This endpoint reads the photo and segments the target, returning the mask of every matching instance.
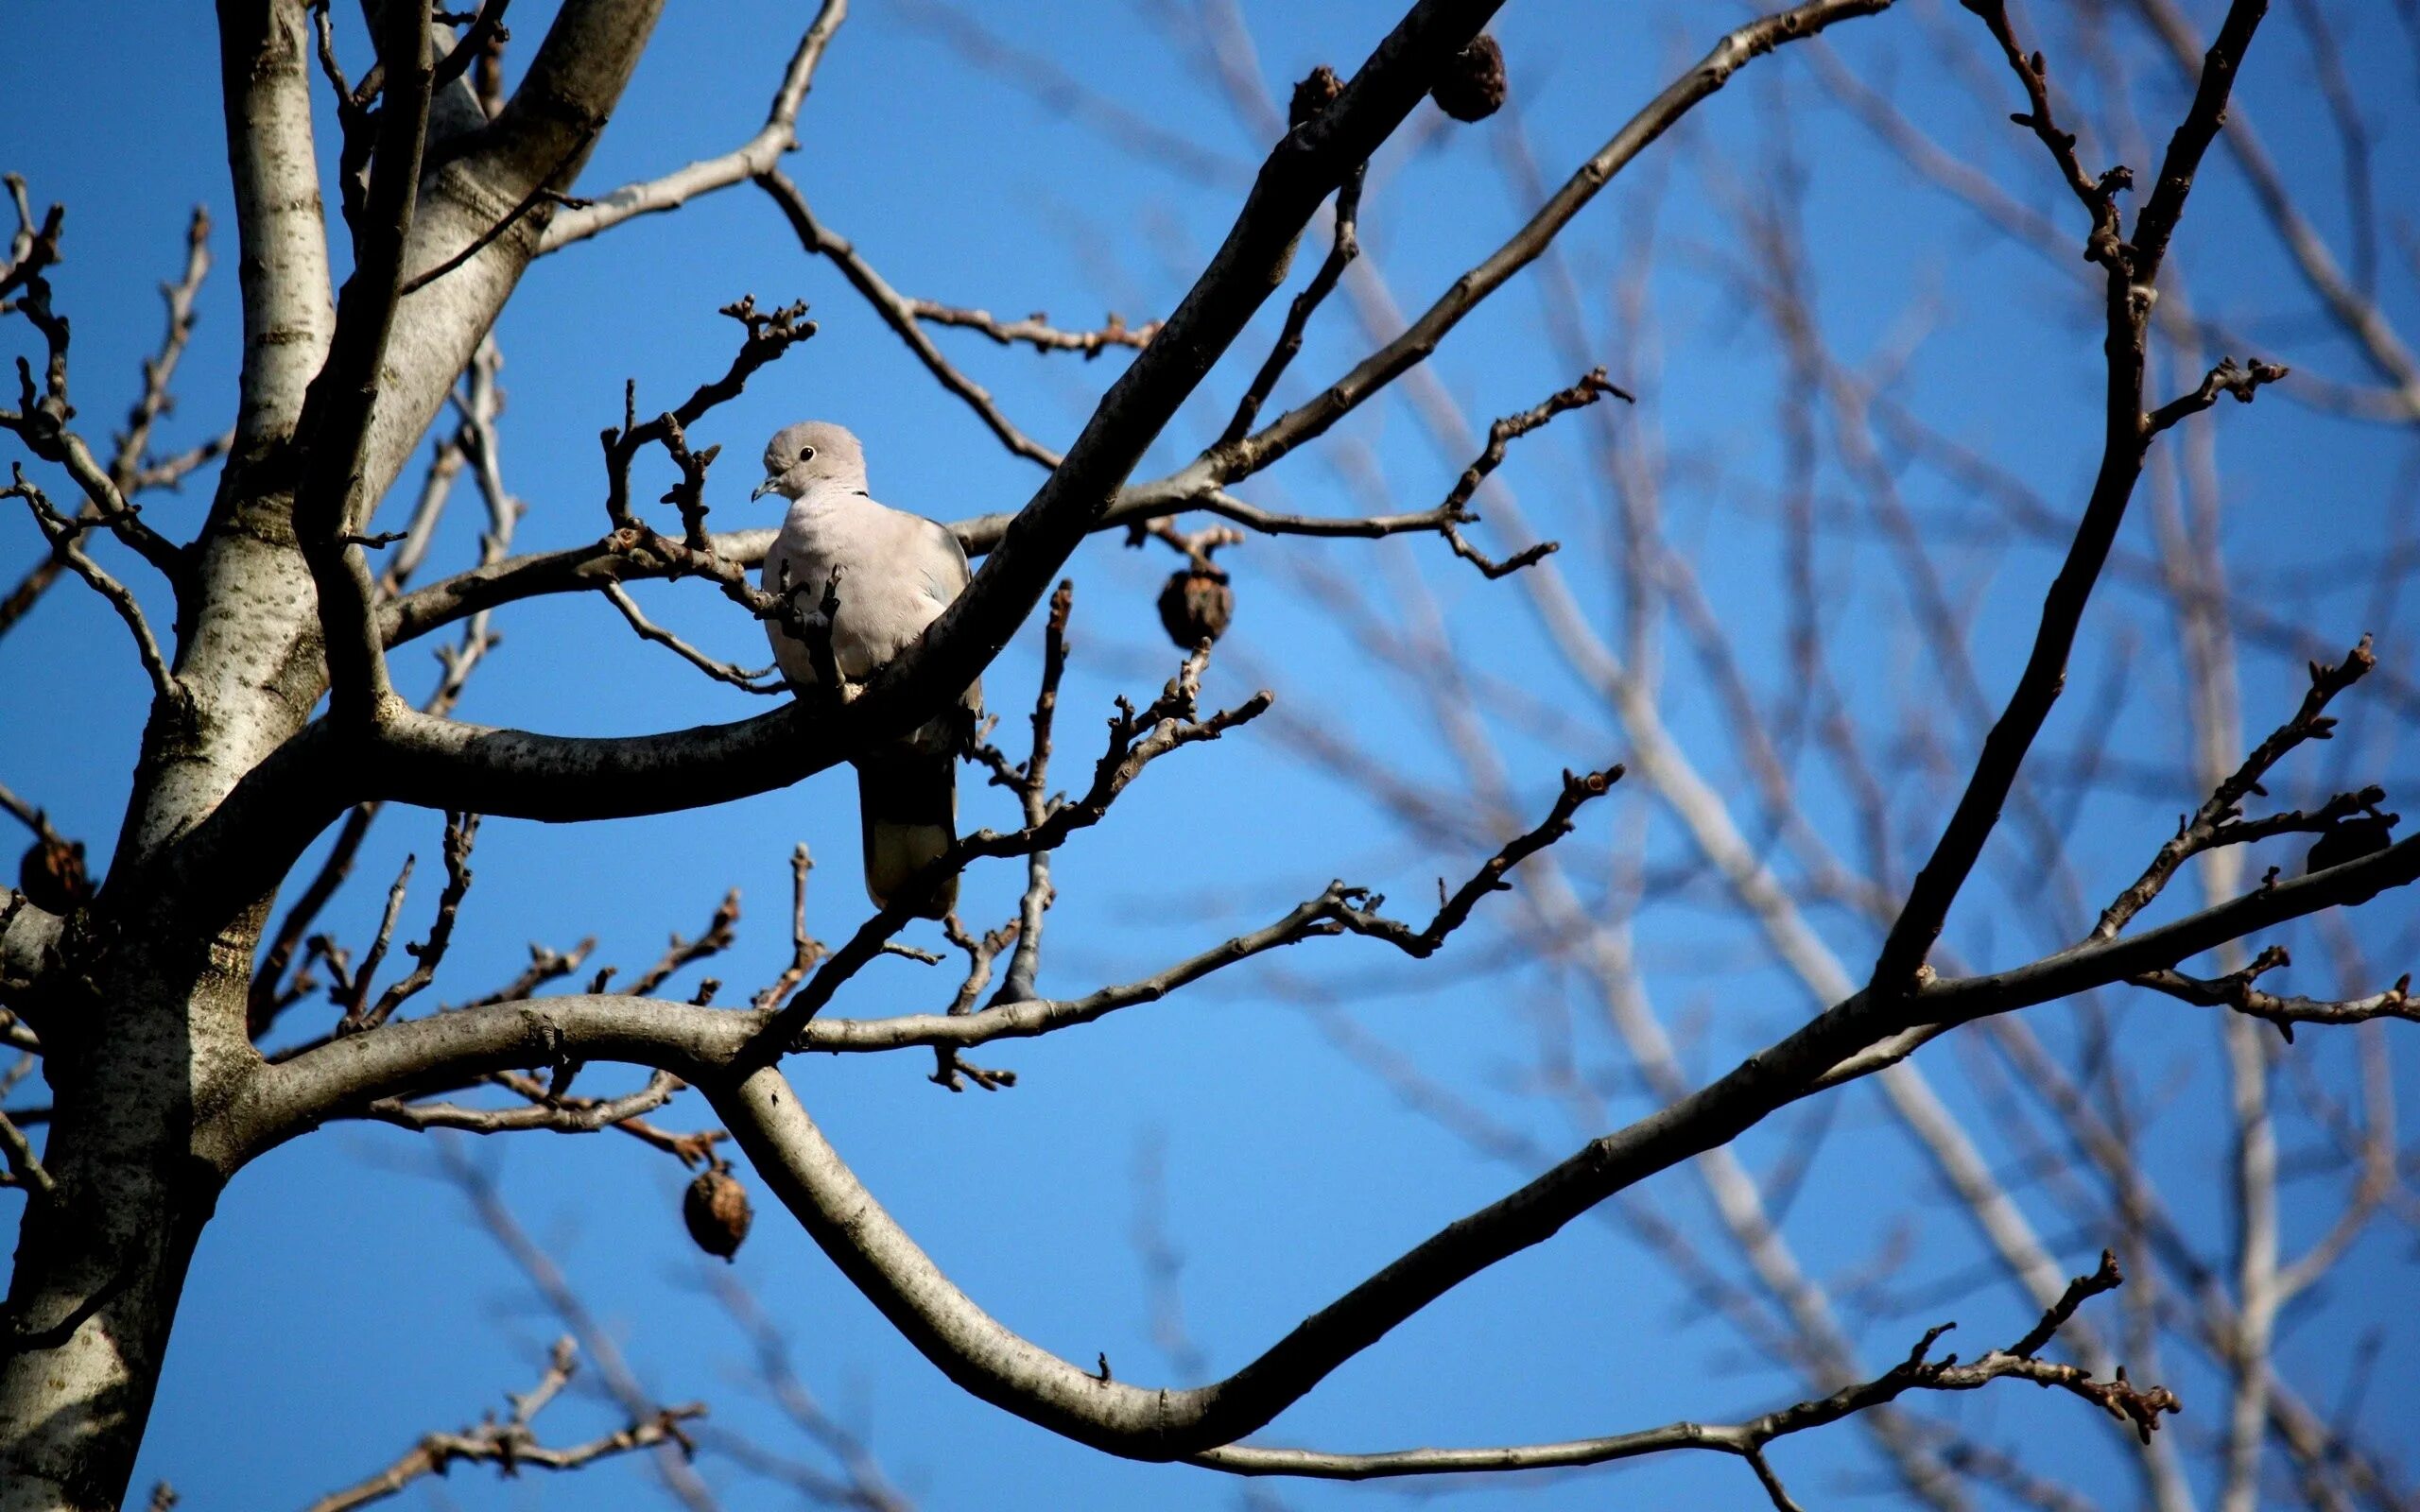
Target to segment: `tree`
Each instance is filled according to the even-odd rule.
[[[2143,0],[2154,37],[2183,49],[2172,116],[2138,133],[2111,85],[2088,136],[2052,62],[1993,0],[1960,20],[2070,205],[2054,220],[1940,153],[1820,40],[1892,0],[1816,0],[1738,24],[1620,127],[1525,224],[1326,387],[1282,407],[1310,324],[1339,289],[1370,318],[1377,291],[1357,245],[1380,153],[1431,96],[1456,119],[1497,109],[1509,72],[1484,0],[1421,0],[1348,76],[1316,71],[1280,116],[1242,76],[1240,35],[1207,27],[1209,54],[1271,142],[1229,226],[1163,321],[1065,330],[903,296],[829,228],[782,164],[847,7],[826,0],[782,73],[762,130],[726,154],[606,195],[572,193],[647,45],[659,8],[643,0],[565,0],[509,90],[502,0],[471,14],[369,7],[373,63],[321,8],[227,0],[218,9],[244,348],[233,423],[224,440],[155,455],[152,446],[207,263],[198,216],[169,327],[126,432],[96,447],[69,400],[83,375],[51,274],[74,245],[14,180],[21,229],[0,280],[31,354],[1,416],[25,453],[7,493],[49,546],[0,619],[13,627],[56,577],[95,589],[132,640],[150,686],[119,834],[96,887],[40,809],[22,886],[8,896],[4,1029],[53,1101],[0,1127],[24,1206],[0,1362],[0,1509],[115,1505],[131,1475],[190,1263],[222,1190],[246,1165],[337,1120],[418,1129],[623,1131],[700,1168],[691,1228],[710,1249],[736,1244],[747,1181],[811,1236],[854,1288],[952,1382],[988,1403],[1108,1455],[1280,1476],[1344,1479],[1596,1465],[1672,1449],[1744,1461],[1777,1506],[1774,1439],[1855,1419],[1908,1495],[1963,1505],[1970,1484],[2037,1503],[2037,1471],[1907,1410],[1916,1399],[2029,1381],[2103,1412],[2138,1441],[2145,1499],[2189,1505],[2196,1472],[2158,1431],[2180,1399],[2154,1368],[2163,1340],[2189,1338],[2217,1360],[2226,1407],[2204,1481],[2231,1507],[2261,1494],[2264,1452],[2282,1445],[2312,1503],[2403,1495],[2391,1464],[2277,1380],[2273,1336],[2288,1299],[2312,1283],[2384,1208],[2408,1209],[2378,1048],[2359,1117],[2319,1094],[2315,1119],[2359,1176],[2342,1221],[2291,1263],[2279,1254],[2272,1040],[2297,1026],[2414,1018],[2403,983],[2349,982],[2337,999],[2279,995],[2273,931],[2333,919],[2420,876],[2377,784],[2335,779],[2292,808],[2256,802],[2327,737],[2344,698],[2410,692],[2366,637],[2312,659],[2303,686],[2251,679],[2240,717],[2232,644],[2253,610],[2224,590],[2212,485],[2168,454],[2288,372],[2268,360],[2207,362],[2171,256],[2224,128],[2262,213],[2389,387],[2309,397],[2410,424],[2414,383],[2366,275],[2346,278],[2263,178],[2230,100],[2266,6],[2232,0],[2204,49],[2165,0]],[[801,1100],[794,1057],[929,1052],[934,1081],[994,1090],[1012,1078],[972,1060],[985,1045],[1071,1031],[1300,944],[1355,936],[1418,961],[1510,904],[1497,929],[1517,961],[1556,963],[1604,994],[1609,1022],[1651,1104],[1341,1290],[1247,1365],[1174,1389],[1043,1349],[994,1319],[881,1206]],[[721,446],[753,441],[717,427],[818,329],[802,304],[727,305],[736,352],[673,408],[648,415],[638,383],[603,438],[606,535],[588,544],[519,556],[501,461],[498,319],[544,256],[726,189],[751,187],[1011,453],[1046,470],[1023,507],[956,521],[975,584],[913,650],[846,697],[781,697],[769,713],[626,737],[478,726],[454,716],[494,618],[550,595],[598,593],[639,633],[731,685],[785,692],[648,615],[626,584],[712,588],[718,633],[774,619],[814,638],[820,586],[769,595],[751,584],[769,533],[714,529],[708,496],[734,498]],[[1792,690],[1771,713],[1737,672],[1721,616],[1665,539],[1625,406],[1638,386],[1587,348],[1585,317],[1551,319],[1558,385],[1485,434],[1463,423],[1424,362],[1464,319],[1531,267],[1567,287],[1556,241],[1615,177],[1671,144],[1738,72],[1775,50],[1815,54],[1818,77],[1918,171],[1963,197],[2011,238],[2050,241],[2089,274],[2102,352],[2080,504],[2013,477],[1834,353],[1809,290],[1787,163],[1762,191],[1720,182],[1740,234],[1723,266],[1742,309],[1772,329],[1787,399],[1778,497],[1794,618]],[[987,933],[948,921],[968,967],[945,1012],[826,1017],[885,954],[919,953],[897,898],[829,949],[810,933],[805,855],[781,971],[742,1007],[657,994],[731,941],[736,903],[619,991],[579,951],[543,952],[504,989],[426,1012],[469,903],[480,818],[593,822],[703,809],[786,788],[920,724],[1044,611],[1029,738],[983,746],[1018,818],[959,846],[952,872],[987,859],[1024,863],[1012,920]],[[1610,1211],[1806,1382],[1805,1395],[1723,1424],[1543,1444],[1364,1453],[1243,1442],[1461,1283]],[[1037,983],[1054,856],[1146,781],[1146,768],[1257,721],[1376,798],[1460,879],[1431,912],[1340,882],[1157,970],[1070,997]],[[1374,660],[1413,667],[1461,788],[1425,787],[1266,692],[1216,707],[1206,667],[1233,606],[1218,554],[1263,537],[1441,537],[1459,571],[1531,602],[1566,680],[1509,687],[1442,635],[1369,617],[1364,582],[1322,584],[1313,597]],[[1895,1362],[1869,1371],[1783,1245],[1765,1186],[1732,1153],[1769,1123],[1872,1081],[2019,1280],[2033,1314],[1960,1361],[1912,1329]],[[2119,892],[2093,884],[2068,853],[2038,748],[2073,667],[2098,587],[2112,575],[2150,578],[2179,624],[2196,806]],[[2073,1005],[2089,1027],[2111,988],[2220,1011],[2229,1069],[2238,1244],[2217,1277],[2165,1210],[2104,1044],[2063,1057],[2024,1029],[2023,1011]],[[1832,667],[1817,584],[1819,417],[1907,581],[1912,630],[1950,712],[1914,740],[1944,765],[1911,821]],[[1631,914],[1706,884],[1816,1005],[1727,1064],[1689,1064],[1641,995]],[[1059,746],[1072,591],[1060,576],[1096,535],[1173,546],[1176,674],[1148,705],[1120,702],[1098,754]],[[1990,1036],[2092,1184],[2111,1255],[2068,1275],[1917,1066],[1921,1047]],[[2059,539],[2016,661],[1979,667],[1929,529],[1897,497],[1900,458],[1958,479]],[[1397,389],[1466,464],[1441,503],[1289,513],[1232,492]],[[1494,478],[1525,437],[1593,426],[1622,565],[1620,637],[1608,639]],[[1123,363],[1063,455],[1029,437],[926,334],[929,325]],[[398,946],[409,866],[357,954],[316,928],[389,805],[446,815],[436,910],[421,939]],[[1761,816],[1744,825],[1665,722],[1651,670],[1668,614],[1691,639],[1725,716]],[[1965,966],[1951,913],[2004,827],[2035,876],[2056,879],[1998,936],[2048,942],[1997,970]],[[1137,480],[1311,241],[1318,257],[1212,440],[1165,476]],[[1621,741],[1538,793],[1491,742],[1608,711]],[[424,1446],[377,1485],[442,1468],[449,1457],[542,1463],[531,1421],[572,1368],[566,1352],[505,1425]],[[1752,1296],[1637,1194],[1691,1164],[1754,1277]],[[612,1440],[549,1452],[573,1464],[686,1442],[692,1416],[616,1385],[630,1423]],[[488,506],[479,561],[422,580],[457,474]],[[1643,789],[1610,883],[1575,884],[1564,837]],[[207,516],[182,539],[162,532],[145,495],[216,468]],[[329,251],[314,93],[333,100],[340,282]],[[2243,885],[2242,846],[2314,835],[2307,867]],[[419,639],[451,636],[441,679],[416,702],[390,662]],[[694,1088],[722,1126],[671,1134],[650,1115]],[[2084,1305],[2132,1276],[2155,1293],[2113,1328]],[[2192,866],[2205,893],[2155,925],[2139,918]],[[2148,469],[2158,549],[2121,541]],[[1831,809],[1793,774],[1824,749],[1841,800]],[[645,1079],[599,1094],[573,1085],[610,1064]],[[2271,613],[2263,634],[2297,649],[2319,631]],[[662,508],[632,496],[644,468],[671,475]],[[397,487],[452,406],[416,489]],[[1471,538],[1480,515],[1512,543],[1492,555]],[[970,51],[1000,50],[979,28],[953,33]]]

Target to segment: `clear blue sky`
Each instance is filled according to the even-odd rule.
[[[1537,1162],[1492,1160],[1337,1050],[1301,1004],[1333,994],[1368,1035],[1559,1157],[1587,1134],[1533,1079],[1575,1023],[1571,1054],[1618,1117],[1646,1107],[1597,1012],[1564,972],[1527,963],[1498,931],[1415,968],[1363,941],[1316,941],[1269,969],[1033,1044],[977,1054],[1014,1069],[1013,1091],[949,1095],[918,1055],[803,1063],[792,1070],[860,1177],[976,1299],[1033,1340],[1126,1380],[1173,1381],[1132,1238],[1139,1151],[1163,1150],[1186,1320],[1211,1371],[1225,1372],[1437,1226],[1509,1190]],[[1894,392],[2070,510],[2096,457],[2098,335],[2067,267],[1996,239],[1842,115],[1800,60],[1762,62],[1585,215],[1567,243],[1591,328],[1581,335],[1646,403],[1617,422],[1660,439],[1673,543],[1694,561],[1761,697],[1790,682],[1775,563],[1778,381],[1769,335],[1726,280],[1743,251],[1735,213],[1779,143],[1805,177],[1812,277],[1835,349],[1851,362],[1905,360]],[[994,23],[1139,119],[1201,146],[1176,160],[1132,129],[1099,129],[971,65],[909,11],[866,0],[818,77],[788,168],[830,223],[900,290],[1013,317],[1163,314],[1219,237],[1262,146],[1148,8],[1099,0],[1003,10]],[[188,1508],[299,1506],[532,1380],[542,1345],[559,1331],[458,1196],[434,1175],[426,1138],[337,1125],[249,1169],[199,1251],[139,1475],[177,1485]],[[878,497],[942,519],[1015,507],[1038,480],[935,385],[752,189],[639,222],[535,266],[498,332],[509,391],[504,472],[528,508],[520,549],[592,541],[603,528],[596,430],[618,417],[626,375],[647,413],[722,369],[734,329],[715,308],[807,298],[822,329],[691,438],[726,449],[710,494],[717,525],[770,522],[744,502],[761,437],[808,414],[863,437]],[[205,7],[21,7],[0,56],[0,163],[66,201],[68,258],[55,279],[75,325],[77,400],[97,435],[130,399],[142,352],[157,338],[153,293],[197,201],[219,220],[213,277],[164,442],[186,444],[224,424],[238,363],[223,131]],[[1721,1419],[1797,1396],[1790,1376],[1692,1310],[1671,1276],[1616,1225],[1581,1221],[1393,1332],[1286,1416],[1270,1438],[1348,1449],[1586,1436],[1683,1418]],[[1480,849],[1415,844],[1267,727],[1180,754],[1063,854],[1043,986],[1061,994],[1151,970],[1311,896],[1333,875],[1417,906]],[[853,793],[844,773],[714,811],[614,825],[492,823],[437,997],[458,1002],[511,975],[532,940],[637,969],[742,889],[741,943],[710,970],[737,997],[786,954],[787,855],[804,839],[818,856],[813,919],[828,940],[857,909]],[[1392,1501],[1387,1489],[1242,1483],[1100,1457],[962,1396],[890,1332],[779,1211],[764,1211],[736,1268],[785,1326],[804,1377],[923,1504],[939,1508],[1346,1506]],[[1210,683],[1220,702],[1275,685],[1283,707],[1427,780],[1454,761],[1422,710],[1305,586],[1305,571],[1421,576],[1461,651],[1587,731],[1500,730],[1512,783],[1541,813],[1564,765],[1602,764],[1627,747],[1567,677],[1512,584],[1488,584],[1427,541],[1251,545],[1229,555],[1242,605]],[[463,1143],[564,1267],[653,1393],[813,1459],[752,1390],[744,1343],[699,1286],[671,1161],[614,1136]],[[2239,585],[2338,646],[2378,630],[2388,665],[2411,671],[2396,598],[2349,561],[2408,535],[2414,433],[2328,417],[2282,395],[2223,407],[2224,541]],[[1951,1315],[1975,1353],[2023,1332],[2036,1309],[1990,1267],[1964,1219],[1862,1089],[1841,1099],[1788,1228],[1802,1261],[1844,1282],[1908,1222],[1913,1257],[1891,1283],[1907,1307],[1858,1326],[1867,1364]],[[106,610],[73,583],[0,646],[0,777],[106,855],[143,716],[143,679]],[[2142,771],[2071,815],[2088,898],[2130,878],[2191,801],[2171,627],[2136,587],[2111,586],[2044,747],[2060,754],[2110,729]],[[473,684],[463,715],[552,731],[643,731],[757,712],[637,642],[589,597],[521,605],[499,618],[505,644]],[[1509,6],[1498,29],[1543,173],[1555,182],[1743,9],[1685,4]],[[758,123],[809,7],[674,5],[581,184],[596,190],[726,149]],[[1921,650],[1885,544],[1851,523],[1825,548],[1842,683],[1893,771],[1901,846],[1920,845],[1944,811],[1922,744],[1898,738],[1925,721],[1957,767],[1972,752]],[[1505,124],[1443,129],[1426,111],[1374,174],[1363,234],[1411,309],[1490,249],[1529,212],[1495,153]],[[1650,984],[1695,1074],[1711,1074],[1810,1005],[1708,891],[1682,890],[1640,924]],[[2014,83],[1938,69],[1929,43],[1957,7],[1915,0],[1832,33],[1839,55],[1948,144],[2076,233],[2077,216],[2034,147],[2004,121]],[[2118,1021],[2155,1126],[2146,1158],[2213,1259],[2225,1253],[2224,1134],[2208,1018],[2165,1002],[2133,1003]],[[2262,354],[2367,382],[2313,314],[2231,165],[2207,174],[2180,243],[2197,305],[2268,343]],[[1060,770],[1080,773],[1115,692],[1148,696],[1173,666],[1150,597],[1170,563],[1105,536],[1080,554]],[[2382,1220],[2280,1353],[2324,1406],[2348,1345],[2383,1332],[2363,1413],[2381,1428],[2420,1400],[2410,1229]],[[2053,558],[1997,542],[1995,507],[1910,470],[1910,507],[1945,541],[1945,571],[1988,696],[2003,696]],[[1602,627],[1616,542],[1581,421],[1516,450],[1505,472]],[[1517,283],[1451,337],[1437,367],[1482,424],[1577,375],[1547,338],[1551,316]],[[2282,21],[2260,40],[2243,94],[2273,149],[2305,184],[2324,232],[2345,230],[2309,54]],[[1927,1052],[2063,1264],[2086,1270],[2109,1233],[2077,1225],[1990,1101],[2004,1076],[1960,1042]],[[2126,1485],[2105,1433],[2075,1403],[2016,1388],[1937,1405],[1979,1435],[2031,1446],[2089,1493]],[[1121,361],[998,352],[968,335],[938,335],[1046,444],[1063,446]],[[1737,1463],[1676,1459],[1522,1484],[1522,1505],[1762,1504]],[[2416,98],[2413,42],[2384,8],[2333,5],[2380,163],[2411,162]],[[1279,90],[1317,61],[1349,67],[1394,18],[1388,3],[1250,4],[1262,66]],[[502,1486],[475,1469],[399,1504],[464,1507],[657,1505],[639,1460]],[[2009,965],[2045,944],[2023,847],[2005,845],[1952,929],[1964,956]],[[1464,459],[1434,449],[1409,409],[1377,403],[1348,426],[1405,508],[1441,496]],[[2276,788],[2290,802],[2340,775],[2389,782],[2411,762],[2383,702]],[[1753,812],[1711,696],[1675,641],[1667,717],[1711,781]],[[1774,1452],[1804,1502],[1872,1489],[1875,1462],[1854,1428],[1792,1440]],[[332,924],[364,936],[406,850],[435,860],[435,816],[384,818]],[[1165,470],[1212,435],[1274,329],[1281,300],[1146,464]],[[759,632],[697,586],[641,594],[668,620],[726,656],[761,661]],[[847,990],[852,1016],[939,1007],[951,970],[881,961]],[[1288,508],[1357,508],[1329,452],[1293,459],[1246,495]],[[2381,183],[2387,309],[2420,322],[2410,253],[2415,206],[2392,171]],[[1594,807],[1570,843],[1591,887],[1651,803],[1642,787]],[[1655,236],[1651,331],[1616,345],[1612,296],[1628,248]],[[1325,382],[1367,348],[1341,301],[1322,314],[1288,393]],[[2245,721],[2265,731],[2300,695],[2291,657],[2248,652]],[[1013,751],[1037,654],[1022,637],[986,679]],[[1737,1271],[1685,1172],[1646,1194]],[[2308,1244],[2340,1201],[2333,1176],[2289,1185],[2290,1248]],[[2192,1446],[2221,1423],[2214,1379],[2197,1361],[2176,1370]],[[2383,900],[2359,919],[2390,980],[2412,909]],[[2294,1055],[2348,1087],[2351,1036],[2306,1032]],[[970,885],[970,919],[1007,918],[1015,880],[1005,868]],[[1854,971],[1872,932],[1837,910],[1812,916]],[[547,1418],[550,1440],[600,1431],[614,1418],[579,1399]],[[1754,1168],[1812,1135],[1786,1117],[1743,1145]],[[475,551],[475,501],[458,498],[436,564]],[[780,1495],[711,1459],[702,1468],[734,1507]],[[2162,76],[2135,94],[2153,141],[2183,97]],[[207,479],[151,507],[172,534],[199,518]],[[0,521],[9,580],[40,549],[30,524]],[[1814,776],[1819,819],[1857,854],[1854,822]],[[1510,1501],[1512,1485],[1429,1486],[1455,1505]],[[2327,952],[2310,936],[2295,988],[2328,992]],[[1006,824],[1006,801],[965,782],[969,818]],[[518,5],[518,54],[554,9]],[[2420,1097],[2408,1030],[2390,1075]],[[1846,479],[1826,464],[1831,504],[1861,520]],[[415,687],[434,674],[424,646],[396,668]],[[1649,851],[1685,857],[1660,817]]]

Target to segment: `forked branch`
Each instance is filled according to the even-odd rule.
[[[383,1470],[312,1503],[308,1512],[348,1512],[394,1496],[424,1477],[442,1476],[456,1464],[492,1465],[508,1480],[527,1467],[555,1471],[575,1470],[619,1454],[671,1444],[686,1455],[696,1452],[684,1425],[706,1416],[702,1403],[659,1408],[616,1431],[590,1441],[557,1447],[539,1442],[533,1420],[555,1400],[575,1373],[578,1349],[568,1336],[554,1345],[546,1370],[529,1391],[507,1397],[512,1407],[508,1417],[452,1433],[432,1433]]]

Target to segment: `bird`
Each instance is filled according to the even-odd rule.
[[[837,573],[838,606],[831,630],[832,660],[844,681],[860,684],[911,644],[965,588],[973,576],[964,550],[953,531],[926,517],[885,507],[871,497],[863,448],[856,437],[839,424],[804,421],[778,430],[765,450],[765,476],[751,500],[775,494],[788,503],[783,522],[764,560],[761,582],[770,594],[804,593],[816,604]],[[870,899],[884,909],[923,868],[950,851],[956,841],[956,758],[973,733],[982,703],[979,679],[955,705],[909,734],[856,758],[865,882]],[[819,687],[818,657],[784,622],[765,622],[775,662],[794,691]],[[952,875],[917,902],[916,914],[943,919],[955,905],[958,880]]]

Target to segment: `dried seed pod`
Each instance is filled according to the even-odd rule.
[[[1179,570],[1170,576],[1157,599],[1157,609],[1164,627],[1178,648],[1190,651],[1204,639],[1216,642],[1232,622],[1234,594],[1226,574],[1214,568],[1197,566]]]
[[[1444,113],[1461,122],[1476,122],[1495,113],[1507,98],[1507,78],[1502,50],[1492,35],[1481,33],[1447,64],[1431,89],[1431,97]]]
[[[1295,85],[1289,104],[1288,116],[1289,128],[1298,129],[1318,117],[1341,94],[1342,84],[1332,67],[1322,64],[1313,69],[1311,73]]]
[[[2392,828],[2400,816],[2373,813],[2342,820],[2322,833],[2308,849],[2306,858],[2306,873],[2314,873],[2358,860],[2386,849],[2393,842]],[[2365,902],[2376,896],[2375,889],[2346,898],[2349,903]]]
[[[730,1261],[748,1234],[752,1221],[752,1212],[744,1186],[725,1169],[715,1167],[700,1173],[687,1187],[683,1203],[683,1218],[693,1240],[704,1252]]]
[[[19,889],[34,905],[53,914],[65,915],[90,902],[95,893],[85,865],[85,845],[80,841],[70,842],[54,837],[39,838],[23,855],[19,874]]]

